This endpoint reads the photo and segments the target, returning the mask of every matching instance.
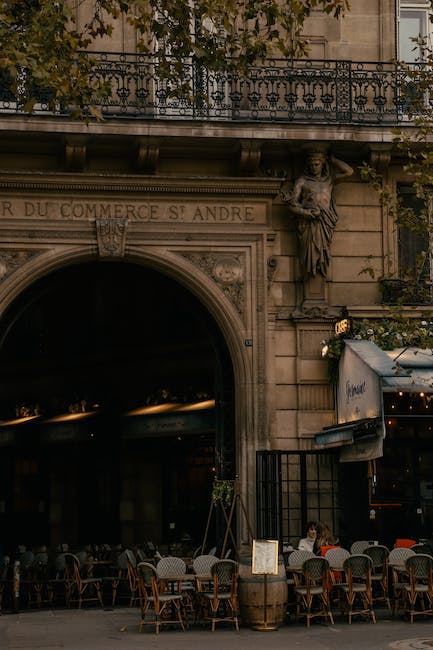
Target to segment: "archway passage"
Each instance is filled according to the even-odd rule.
[[[61,269],[32,284],[10,307],[0,322],[0,542],[5,546],[69,543],[73,545],[92,543],[142,544],[148,540],[160,545],[172,545],[187,534],[199,545],[204,530],[214,475],[231,479],[234,471],[233,372],[227,349],[214,320],[198,299],[181,284],[150,268],[122,262],[92,262]]]

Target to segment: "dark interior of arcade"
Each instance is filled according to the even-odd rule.
[[[199,545],[205,529],[214,477],[232,478],[234,453],[233,432],[233,376],[227,350],[213,318],[192,292],[162,273],[139,265],[105,261],[71,266],[50,274],[31,285],[10,306],[0,323],[0,543],[5,549],[20,544],[142,543],[148,540],[158,544],[173,544],[185,535]]]

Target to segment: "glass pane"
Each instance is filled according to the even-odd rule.
[[[414,62],[420,59],[420,47],[411,39],[423,38],[427,35],[426,22],[426,12],[420,9],[402,10],[400,15],[399,54],[400,60],[407,62]]]

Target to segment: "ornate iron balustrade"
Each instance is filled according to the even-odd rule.
[[[98,53],[94,55],[97,60],[92,76],[94,81],[107,83],[111,89],[111,95],[105,99],[94,101],[104,116],[161,120],[174,119],[290,123],[373,125],[382,124],[393,125],[405,119],[406,104],[403,91],[407,78],[398,66],[391,63],[357,62],[337,60],[271,60],[267,65],[251,66],[247,75],[235,72],[217,72],[206,69],[193,61],[185,63],[186,81],[192,91],[187,93],[180,83],[160,74],[158,62],[144,55],[130,54]],[[19,106],[6,76],[0,79],[0,112],[7,113],[19,112]],[[49,95],[40,91],[36,93],[39,101],[34,110],[35,114],[52,114],[48,103]],[[67,114],[68,110],[59,108],[58,114]],[[171,72],[175,70],[173,60]]]

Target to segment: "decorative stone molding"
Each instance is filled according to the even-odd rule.
[[[68,171],[84,171],[86,160],[86,142],[82,137],[70,136],[66,138],[65,147],[65,166]]]
[[[276,257],[274,256],[270,256],[267,261],[267,282],[268,292],[272,284],[278,265],[278,261]]]
[[[298,309],[291,313],[291,319],[298,320],[308,319],[313,320],[332,320],[341,317],[341,309],[333,307],[329,307],[326,303],[321,304],[305,305]]]
[[[128,219],[105,218],[95,219],[98,248],[99,257],[106,257],[110,256],[117,257],[123,257],[125,252]]]
[[[137,143],[137,168],[139,172],[151,173],[155,172],[159,158],[159,147],[157,143],[146,137],[138,138]]]
[[[240,172],[248,174],[255,174],[259,169],[261,158],[261,144],[253,139],[252,141],[242,141],[240,145],[240,149],[239,168]]]
[[[379,145],[370,145],[370,163],[372,167],[374,167],[377,172],[382,173],[386,171],[389,166],[391,159],[391,146],[387,144]]]
[[[244,294],[245,292],[243,262],[241,255],[235,255],[225,254],[217,255],[205,254],[183,253],[182,256],[200,269],[215,281],[226,296],[234,306],[239,314],[243,317],[244,305]]]
[[[240,196],[244,199],[246,195],[264,197],[268,199],[275,197],[279,191],[281,183],[280,179],[259,178],[243,179],[241,183],[236,178],[213,182],[207,178],[175,180],[171,177],[163,176],[148,178],[135,176],[131,178],[119,179],[119,175],[105,176],[88,174],[84,177],[74,177],[67,174],[59,173],[49,176],[45,174],[39,178],[34,177],[23,179],[17,174],[0,174],[0,189],[5,191],[36,192],[106,192],[113,193],[118,192],[137,193],[141,196],[145,193],[188,195],[220,195]]]
[[[22,266],[31,258],[43,252],[44,251],[39,249],[35,250],[17,249],[13,250],[9,249],[0,249],[0,281],[4,280],[4,279],[18,268]]]

